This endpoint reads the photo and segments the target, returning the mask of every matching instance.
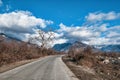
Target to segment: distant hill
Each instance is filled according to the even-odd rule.
[[[120,45],[93,45],[94,47],[102,51],[109,52],[120,52]]]
[[[57,51],[68,51],[68,50],[71,46],[73,44],[69,43],[65,43],[61,44],[57,44],[53,46],[53,49]]]
[[[105,46],[104,46],[100,49],[103,51],[112,52],[110,51],[115,52],[120,52],[120,45],[107,45]]]
[[[72,45],[71,47],[78,48],[85,47],[89,46],[88,45],[79,41],[75,41]]]
[[[5,40],[3,41],[11,41],[12,40],[17,41],[21,41],[21,40],[14,37],[12,37],[3,33],[0,33],[0,38],[3,39]]]
[[[74,43],[69,43],[57,44],[53,46],[53,49],[57,51],[63,51],[67,52],[70,48],[81,48],[85,47],[90,46],[90,45],[85,44],[79,41],[75,41]],[[91,45],[91,46],[94,51],[100,51],[113,52],[120,52],[120,45]]]
[[[53,49],[57,51],[63,51],[67,52],[70,48],[74,47],[75,48],[79,48],[88,46],[88,45],[83,43],[79,41],[75,41],[74,43],[69,43],[57,44],[53,46]]]

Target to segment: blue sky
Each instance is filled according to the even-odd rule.
[[[83,24],[85,20],[84,21],[84,17],[90,13],[95,12],[108,12],[112,11],[119,12],[120,10],[120,6],[119,8],[120,2],[120,0],[108,0],[110,1],[106,0],[20,0],[22,1],[18,0],[4,0],[2,1],[6,4],[2,7],[1,8],[0,12],[6,12],[6,11],[5,11],[1,9],[3,8],[7,5],[11,6],[10,7],[10,10],[8,11],[7,12],[9,12],[17,10],[22,10],[27,11],[25,10],[32,12],[32,13],[34,16],[49,20],[53,20],[55,23],[54,27],[58,27],[57,25],[62,22],[63,23],[67,25],[73,25],[71,24],[77,25],[81,25]]]
[[[53,28],[54,32],[56,35],[59,42],[63,43],[67,41],[73,41],[78,40],[82,41],[86,43],[93,44],[98,44],[96,43],[103,44],[120,44],[120,19],[120,0],[0,0],[0,7],[1,21],[0,23],[2,27],[0,28],[2,32],[5,32],[9,30],[9,34],[13,36],[15,36],[19,31],[21,39],[22,39],[26,36],[24,35],[32,34],[32,31],[33,33],[35,29],[48,28],[50,26]],[[27,26],[27,28],[26,29],[25,25],[17,25],[18,24],[20,24],[20,22],[17,23],[16,24],[11,24],[11,23],[15,23],[13,20],[12,22],[10,21],[6,22],[6,24],[9,23],[11,25],[6,27],[5,29],[6,25],[4,24],[3,26],[4,15],[5,13],[8,17],[12,15],[12,16],[16,17],[17,16],[22,16],[26,15],[29,20],[29,17],[34,24],[34,26],[33,23],[32,24]],[[21,26],[23,28],[27,30],[23,30],[25,31],[20,30]],[[13,25],[15,25],[19,28],[19,29],[13,27],[16,27]],[[31,18],[31,16],[35,18],[35,19]],[[35,28],[36,26],[41,26],[36,28]],[[99,42],[96,42],[96,40],[99,40]],[[115,40],[111,40],[113,39],[113,36]],[[35,20],[38,19],[39,19],[39,21]],[[100,30],[100,29],[104,29],[105,30]],[[20,19],[18,18],[17,18],[18,20]]]

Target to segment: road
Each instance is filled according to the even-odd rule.
[[[63,62],[60,55],[56,55],[54,56],[49,56],[38,60],[31,63],[29,63],[25,65],[18,67],[14,69],[0,74],[0,80],[78,80],[75,76],[68,68]]]

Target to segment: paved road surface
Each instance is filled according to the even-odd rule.
[[[74,74],[72,73],[62,61],[61,58],[61,56],[49,56],[44,58],[43,58],[33,62],[19,67],[14,69],[0,74],[0,80],[77,80],[79,79],[75,78]]]

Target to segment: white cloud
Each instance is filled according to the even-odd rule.
[[[118,26],[113,26],[108,29],[111,31],[118,31],[119,33],[120,29],[120,25],[116,25]]]
[[[53,46],[55,44],[59,44],[67,42],[71,42],[80,40],[80,41],[93,45],[111,44],[120,44],[120,26],[115,26],[107,27],[110,26],[108,23],[103,23],[96,22],[98,23],[93,23],[89,25],[89,23],[85,25],[79,26],[67,26],[62,23],[59,25],[60,27],[61,28],[54,32],[53,33],[55,38],[52,43],[49,43],[49,45]],[[46,28],[49,24],[53,24],[53,21],[41,19],[42,18],[37,18],[34,16],[33,16],[31,12],[27,11],[17,11],[8,13],[0,14],[0,32],[3,32],[7,34],[22,40],[27,41],[30,35],[31,36],[33,37],[38,36],[38,33],[36,33],[36,29],[37,31],[39,26],[39,28]],[[87,16],[86,17],[87,21],[99,21],[108,20],[112,20],[120,18],[120,13],[110,12],[108,13],[91,13]],[[46,33],[46,37],[48,36]],[[39,43],[37,42],[37,44],[41,44]]]
[[[34,16],[33,16],[31,12],[27,11],[15,11],[13,12],[0,14],[0,34],[1,32],[6,34],[7,35],[11,36],[11,37],[19,39],[24,41],[28,41],[29,37],[31,36],[35,36],[37,35],[36,31],[39,27],[39,29],[46,28],[48,25],[53,24],[53,21],[41,19],[42,18],[37,18]]]
[[[108,38],[102,38],[98,37],[98,38],[93,37],[95,38],[90,38],[88,42],[90,45],[101,45],[108,44],[109,40]]]
[[[59,38],[63,36],[63,33],[58,34],[58,33],[53,32],[55,37],[55,38]]]
[[[78,31],[74,31],[69,34],[72,36],[74,36],[79,37],[77,36],[82,37],[87,37],[92,36],[92,33],[90,31],[84,30],[76,30]]]
[[[54,37],[55,37],[53,41],[52,46],[56,44],[60,44],[65,43],[69,40],[65,38],[64,37],[64,33],[60,33],[54,32]]]
[[[116,32],[110,31],[112,32],[108,32],[110,33],[106,36],[109,38],[113,38],[120,37],[120,32]]]
[[[76,26],[67,26],[62,23],[59,24],[60,28],[61,29],[59,29],[55,32],[53,32],[54,34],[55,39],[54,39],[52,43],[49,43],[49,45],[53,46],[55,44],[59,44],[67,42],[80,41],[84,42],[91,45],[96,45],[111,44],[120,44],[120,40],[119,36],[120,38],[119,32],[120,34],[119,30],[120,32],[120,28],[119,24],[118,26],[113,26],[109,27],[111,26],[107,23],[101,23],[97,22],[99,23],[94,23],[89,25],[87,24],[88,25]],[[114,19],[112,18],[105,18],[108,19]],[[112,13],[108,14],[111,15],[111,14]]]
[[[114,20],[120,18],[120,13],[118,13],[111,11],[113,12],[105,13],[96,13],[98,12],[94,13],[89,13],[89,15],[85,17],[87,21],[97,21],[110,20]]]
[[[68,40],[69,39],[58,38],[60,39],[56,39],[55,38],[54,43],[51,44],[51,46],[55,46],[53,45],[58,44],[66,43]]]
[[[1,14],[0,15],[0,29],[4,31],[10,31],[15,32],[26,33],[30,32],[28,33],[32,32],[35,27],[38,26],[42,28],[44,28],[48,25],[54,23],[52,21],[46,20],[40,18],[36,18],[36,17],[32,15],[33,14],[28,11],[16,11],[14,12],[7,13]]]
[[[120,44],[120,37],[119,39],[120,35],[120,31],[119,33],[120,29],[120,26],[114,26],[108,27],[107,28],[108,24],[96,24],[98,25],[94,24],[91,26],[84,26],[86,25],[82,26],[67,26],[61,23],[59,26],[60,26],[60,29],[57,31],[64,34],[63,37],[69,41],[71,42],[80,40],[81,41],[91,45],[96,45],[111,44]]]
[[[63,35],[67,38],[68,38],[72,40],[74,39],[75,40],[88,40],[88,38],[92,37],[96,37],[100,35],[101,34],[97,31],[93,31],[93,28],[89,27],[81,26],[76,26],[72,27],[74,26],[69,26],[69,27],[63,24],[58,25],[60,26],[60,29],[57,31],[65,34]]]
[[[0,0],[0,7],[3,3],[2,0]]]
[[[107,26],[106,28],[107,24],[103,24],[99,27],[100,29],[100,30],[104,32],[105,31],[107,30]]]

